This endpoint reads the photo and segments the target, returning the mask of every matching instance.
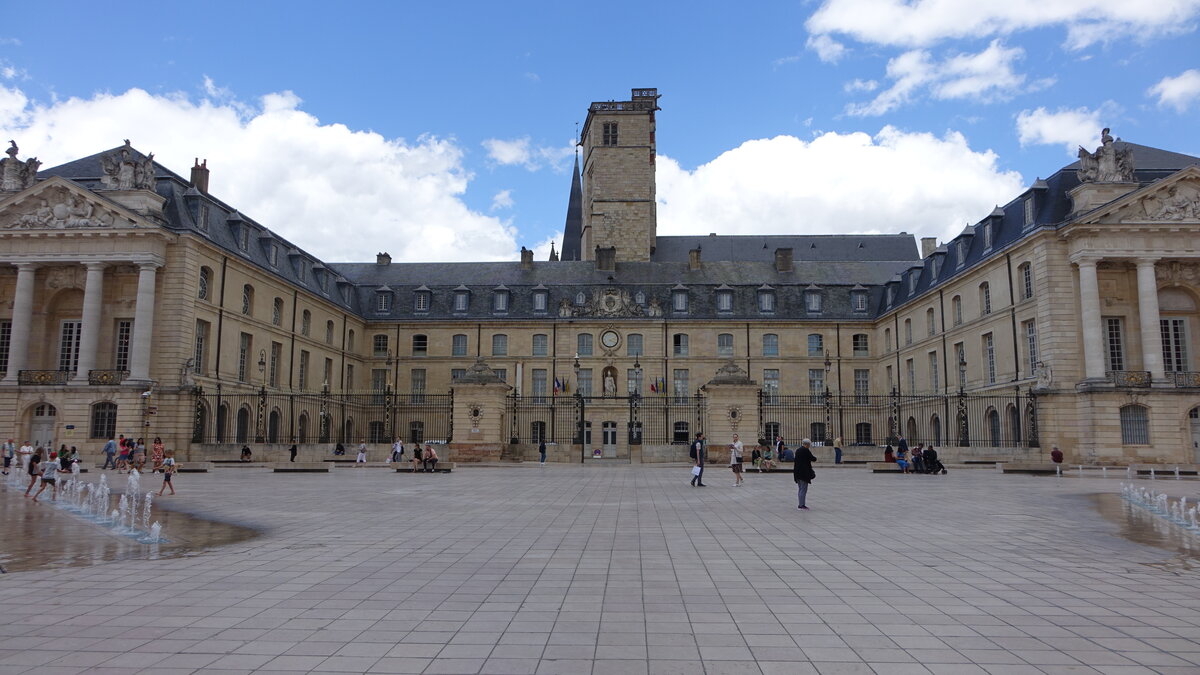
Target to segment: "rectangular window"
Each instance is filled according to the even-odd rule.
[[[964,343],[955,343],[955,354],[958,365],[958,380],[960,389],[965,389],[967,384],[967,365],[965,357],[965,347]]]
[[[820,292],[808,292],[805,294],[806,310],[810,313],[818,313],[822,311],[822,296]]]
[[[719,334],[717,337],[717,355],[723,357],[732,357],[734,353],[734,343],[732,334]]]
[[[627,369],[627,382],[628,392],[631,396],[635,394],[640,395],[644,394],[643,383],[644,372],[640,369]]]
[[[426,292],[417,292],[415,298],[414,310],[419,312],[428,311],[430,307],[430,294]]]
[[[585,398],[590,398],[592,394],[592,369],[588,368],[578,370],[578,381],[576,385],[576,392],[581,396]]]
[[[994,384],[996,380],[996,370],[994,342],[993,333],[988,333],[983,336],[983,351],[985,370],[988,384]]]
[[[376,292],[376,312],[385,312],[389,311],[391,302],[391,294],[387,292]]]
[[[494,292],[493,302],[494,312],[506,312],[508,309],[508,303],[509,293],[502,291]]]
[[[548,336],[545,334],[534,334],[532,337],[532,356],[548,356]]]
[[[117,320],[116,331],[116,339],[114,365],[116,370],[123,371],[129,371],[129,361],[133,322],[130,320]]]
[[[938,356],[936,352],[929,352],[928,356],[930,384],[930,391],[936,393],[940,388],[940,382],[938,360]]]
[[[717,308],[719,312],[728,312],[732,311],[732,301],[733,297],[732,292],[726,291],[719,291],[717,294]]]
[[[345,390],[349,391],[353,390],[355,381],[355,373],[353,365],[346,365],[346,375]]]
[[[548,388],[548,371],[545,369],[532,369],[531,378],[531,392],[536,403],[544,403]]]
[[[808,355],[811,357],[818,357],[823,356],[824,352],[823,341],[823,336],[820,334],[809,334],[807,339],[808,343]]]
[[[331,358],[324,358],[324,364],[322,386],[324,388],[328,387],[332,377],[333,361]]]
[[[1106,332],[1107,346],[1106,353],[1106,369],[1110,371],[1125,371],[1124,364],[1123,339],[1123,318],[1117,317],[1104,317]]]
[[[1034,223],[1034,201],[1032,197],[1024,199],[1023,206],[1023,224],[1027,227]]]
[[[426,369],[412,369],[410,375],[410,391],[412,395],[411,403],[423,403],[426,390]]]
[[[1032,269],[1030,263],[1025,263],[1021,268],[1023,298],[1028,299],[1033,297],[1033,286]]]
[[[777,334],[764,334],[762,338],[762,356],[779,356],[779,340]]]
[[[808,373],[810,397],[810,403],[814,404],[818,404],[822,403],[825,389],[825,371],[822,369],[809,369]]]
[[[208,222],[209,220],[209,206],[205,204],[202,204],[199,209],[199,214],[197,222],[198,229],[203,232],[208,232],[209,226]]]
[[[451,370],[451,381],[453,382],[465,376],[466,372],[466,369],[456,368]]]
[[[452,356],[465,356],[467,353],[467,335],[463,334],[452,335]]]
[[[276,342],[272,342],[268,369],[269,377],[269,385],[272,387],[278,387],[278,378],[279,364],[281,357],[283,344]]]
[[[416,334],[412,336],[412,356],[426,356],[428,352],[428,336],[423,334]]]
[[[853,311],[858,312],[866,312],[868,309],[868,294],[865,292],[853,292],[852,297]]]
[[[385,334],[377,334],[373,336],[373,356],[378,357],[384,357],[388,356],[389,348],[389,336]]]
[[[247,369],[249,354],[252,344],[252,335],[245,333],[240,333],[237,375],[239,381],[243,382],[247,382]]]
[[[868,334],[854,334],[852,337],[852,352],[854,356],[869,356],[869,349]]]
[[[894,390],[894,377],[892,368],[891,364],[885,367],[887,390],[890,392]]]
[[[854,369],[854,383],[855,403],[860,405],[867,404],[869,395],[870,369]]]
[[[672,293],[672,303],[673,311],[678,312],[688,312],[688,296],[686,291],[676,291]]]
[[[577,354],[580,356],[589,356],[593,355],[593,335],[588,333],[582,333],[577,336]]]
[[[777,369],[763,369],[763,389],[764,403],[769,404],[778,404],[779,400],[780,378],[780,371]]]
[[[507,335],[503,334],[497,334],[492,336],[492,356],[507,356],[508,352],[508,348]]]
[[[468,310],[469,302],[469,293],[464,291],[455,292],[454,303],[454,311],[459,312],[464,312]]]
[[[905,360],[905,368],[908,391],[911,394],[916,392],[915,368],[914,359],[910,358]]]
[[[1024,322],[1024,333],[1027,345],[1027,357],[1026,370],[1028,375],[1033,375],[1039,359],[1038,350],[1037,331],[1035,319]]]
[[[637,356],[644,355],[644,349],[643,334],[631,334],[626,337],[627,343],[627,356]]]
[[[618,123],[614,122],[605,122],[602,126],[602,145],[607,146],[614,146],[618,145]]]
[[[769,313],[775,311],[775,293],[772,291],[759,291],[758,296],[759,308],[760,312]]]
[[[913,339],[912,324],[911,319],[905,319],[904,323],[905,339],[905,345],[911,345]]]
[[[0,373],[7,373],[9,356],[11,344],[11,321],[0,321]]]
[[[60,331],[60,341],[58,369],[62,371],[69,371],[73,372],[77,369],[80,343],[81,321],[62,321]]]
[[[955,296],[952,300],[952,308],[953,322],[955,326],[961,325],[963,322],[963,310],[961,296]]]
[[[278,245],[272,244],[270,248],[270,257],[269,262],[272,267],[278,267],[278,259],[279,249]]]
[[[981,309],[981,314],[986,315],[990,314],[992,310],[991,303],[990,288],[990,284],[985,282],[980,287]]]
[[[1160,326],[1163,349],[1164,368],[1166,372],[1185,372],[1189,370],[1189,362],[1187,350],[1187,341],[1186,318],[1169,318],[1160,320]]]
[[[677,403],[687,403],[689,395],[689,371],[686,369],[673,369],[673,392]]]
[[[300,391],[307,391],[308,385],[308,378],[310,354],[307,350],[301,350],[298,370],[297,383]]]
[[[203,374],[206,360],[206,351],[209,332],[209,323],[198,319],[196,323],[193,359],[192,372],[196,374]]]
[[[673,356],[688,356],[688,334],[675,334],[673,337]]]

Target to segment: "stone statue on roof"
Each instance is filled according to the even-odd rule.
[[[1117,148],[1109,128],[1104,128],[1101,134],[1101,145],[1092,153],[1080,146],[1078,152],[1080,168],[1076,173],[1081,182],[1134,182],[1134,163],[1132,149],[1127,145]]]
[[[19,148],[14,140],[10,140],[10,146],[6,151],[7,157],[0,159],[0,191],[15,192],[31,187],[35,184],[37,171],[42,163],[35,158],[30,158],[24,161],[18,159]]]
[[[101,156],[101,167],[105,175],[101,179],[106,188],[119,190],[130,190],[141,189],[154,191],[155,187],[155,171],[152,153],[139,159],[129,139],[124,139],[125,145],[117,150]]]

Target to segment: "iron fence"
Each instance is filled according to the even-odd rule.
[[[919,443],[965,447],[1038,447],[1037,398],[1027,393],[996,394],[902,395],[895,392],[889,395],[837,394],[827,392],[823,394],[791,395],[760,395],[760,438],[768,442],[781,435],[787,444],[793,445],[805,438],[830,445],[839,436],[845,446],[876,445],[895,441],[902,433],[911,446]]]
[[[704,428],[705,400],[697,394],[692,396],[609,396],[605,397],[555,396],[530,396],[510,395],[507,399],[505,421],[505,437],[511,443],[533,443],[546,442],[594,445],[605,440],[600,435],[613,428],[625,436],[621,444],[637,445],[685,444]]]
[[[453,394],[398,394],[391,391],[278,393],[265,390],[209,393],[196,389],[193,442],[205,443],[383,443],[399,437],[408,442],[423,442],[427,440],[451,440]]]

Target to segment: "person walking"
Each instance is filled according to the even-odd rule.
[[[817,460],[811,451],[811,441],[806,438],[801,443],[800,447],[796,449],[793,472],[794,480],[798,487],[798,510],[808,510],[806,500],[808,488],[816,476],[811,463]]]
[[[121,473],[128,472],[129,466],[130,447],[132,442],[130,439],[125,439],[121,444],[118,451],[117,468]]]
[[[403,441],[398,437],[393,443],[390,461],[397,463],[401,462],[404,454],[404,446]]]
[[[734,487],[742,486],[743,478],[742,472],[743,468],[743,456],[741,443],[737,441],[737,436],[735,433],[734,438],[734,442],[729,445],[730,457],[730,467],[735,479]]]
[[[289,449],[289,457],[290,455],[289,462],[295,462],[298,451],[298,448],[296,444],[292,444]]]
[[[835,464],[841,464],[842,462],[843,451],[842,449],[843,441],[842,437],[838,436],[834,441]]]
[[[166,489],[170,487],[171,495],[176,495],[173,485],[172,479],[177,469],[177,465],[173,456],[174,451],[166,451],[162,464],[163,476],[163,484],[158,495],[161,497]]]
[[[30,497],[30,492],[39,479],[41,469],[40,465],[42,460],[42,450],[40,447],[32,452],[26,464],[26,470],[30,478],[29,483],[25,492],[26,497]]]
[[[689,453],[694,461],[691,483],[693,487],[697,486],[701,487],[705,486],[702,479],[704,469],[706,452],[704,440],[706,435],[699,433],[692,445]]]
[[[546,462],[547,450],[546,443],[544,439],[542,439],[539,444],[539,448],[538,448],[540,460],[540,465],[545,466]]]
[[[117,450],[117,445],[114,439],[110,438],[106,442],[103,448],[104,453],[106,458],[102,470],[110,468],[117,469],[117,463],[115,457]]]
[[[3,458],[3,468],[2,475],[9,475],[11,466],[16,453],[16,447],[13,439],[9,438],[0,449],[0,454]]]
[[[425,472],[436,472],[436,465],[439,459],[436,451],[432,445],[426,444],[423,459],[423,464]]]
[[[57,499],[57,476],[62,467],[56,453],[51,450],[48,461],[42,463],[40,467],[41,479],[41,485],[39,489],[32,497],[32,502],[37,503],[40,495],[49,485],[52,489],[52,501]]]

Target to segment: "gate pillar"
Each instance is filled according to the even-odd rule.
[[[482,359],[477,359],[475,363],[464,375],[453,382],[453,400],[451,441],[448,446],[447,460],[458,462],[499,462],[505,441],[502,437],[506,398],[511,387],[502,381]]]
[[[761,426],[758,403],[759,387],[755,381],[751,380],[747,372],[730,360],[716,372],[716,376],[701,388],[706,398],[706,418],[703,430],[706,435],[710,461],[728,461],[727,447],[732,441],[733,434],[737,434],[743,445],[747,462],[753,448],[758,445]]]

